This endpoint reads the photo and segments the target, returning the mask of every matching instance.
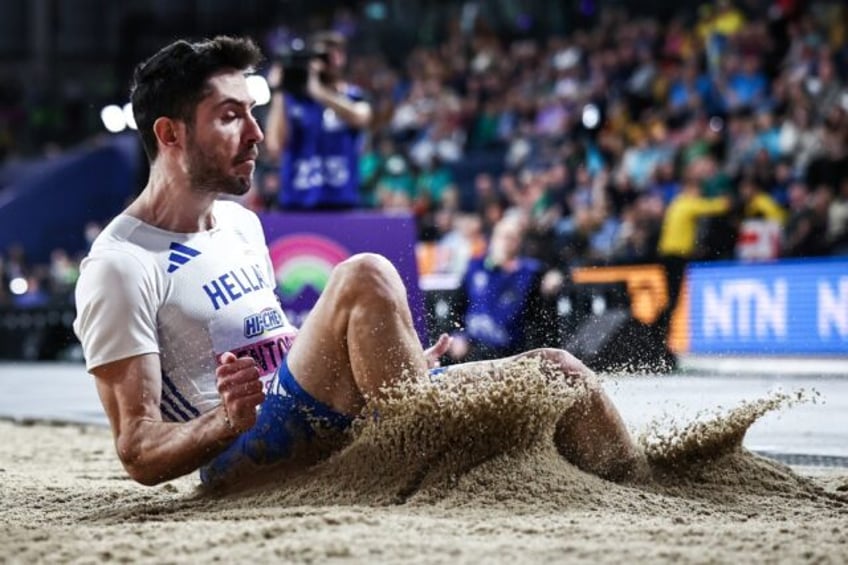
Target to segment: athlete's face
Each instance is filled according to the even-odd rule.
[[[250,187],[258,151],[258,145],[263,139],[262,131],[252,113],[254,102],[249,94],[245,77],[241,72],[233,70],[217,73],[206,82],[209,92],[196,107],[193,125],[188,128],[186,146],[186,168],[192,188],[199,191],[241,195],[247,192]]]

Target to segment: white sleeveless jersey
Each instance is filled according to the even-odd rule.
[[[139,354],[159,353],[162,367],[162,416],[167,421],[187,421],[220,404],[215,375],[220,355],[228,351],[256,358],[265,386],[290,347],[297,332],[284,315],[275,294],[275,278],[261,225],[256,215],[234,202],[216,201],[212,210],[216,226],[208,231],[187,234],[164,231],[125,214],[117,216],[96,239],[88,256],[83,260],[76,290],[77,315],[73,327],[83,346],[87,370]]]

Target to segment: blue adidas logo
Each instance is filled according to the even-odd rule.
[[[169,273],[173,273],[181,266],[189,262],[193,258],[201,254],[201,252],[197,250],[182,244],[176,242],[172,242],[169,247],[171,252],[168,258],[169,264],[167,271]]]

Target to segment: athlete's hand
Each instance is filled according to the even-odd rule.
[[[451,341],[449,349],[450,349],[450,355],[453,360],[463,360],[468,355],[470,348],[467,338],[463,336],[458,336]]]
[[[439,336],[439,337],[434,345],[424,351],[424,353],[428,368],[434,368],[440,365],[439,361],[440,357],[446,353],[450,346],[452,339],[448,334],[444,333]]]
[[[255,424],[257,415],[256,408],[263,402],[265,395],[256,362],[252,357],[237,358],[232,352],[225,352],[220,359],[220,364],[216,371],[217,389],[222,399],[222,404],[231,427],[240,433],[246,431]]]

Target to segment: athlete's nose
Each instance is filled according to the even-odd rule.
[[[247,130],[245,137],[247,142],[250,144],[260,144],[264,139],[264,135],[258,122],[252,114],[249,114],[249,119],[245,122]]]

